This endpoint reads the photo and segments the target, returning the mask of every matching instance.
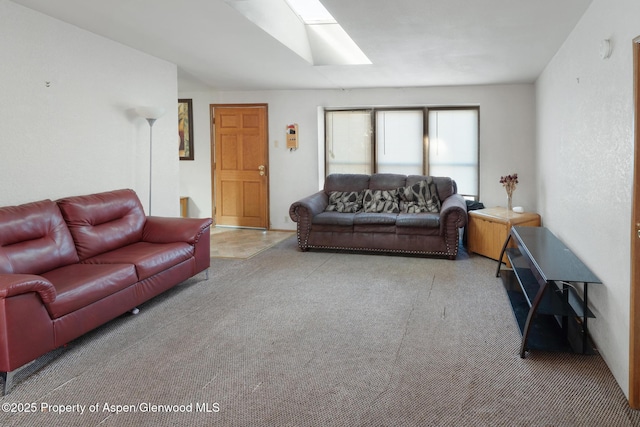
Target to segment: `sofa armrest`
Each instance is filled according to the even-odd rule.
[[[316,215],[324,211],[328,204],[328,197],[324,191],[319,191],[319,192],[293,203],[290,207],[289,213],[291,219],[295,222],[299,222],[302,218],[308,219],[311,223],[311,219]]]
[[[37,275],[25,274],[0,274],[0,298],[8,298],[14,296],[31,292],[37,292],[44,303],[50,303],[56,300],[56,291],[52,283],[47,280],[43,277]]]
[[[318,214],[324,211],[329,202],[327,194],[323,191],[318,192],[293,203],[290,207],[289,213],[292,220],[297,223],[297,236],[299,248],[304,251],[306,251],[308,247],[308,241],[310,234],[313,217]]]
[[[143,241],[154,243],[164,243],[183,242],[195,245],[212,224],[212,218],[206,218],[202,219],[198,218],[156,217],[150,216],[146,220],[143,231]]]
[[[459,194],[455,193],[444,200],[441,206],[440,216],[441,220],[441,232],[449,224],[459,228],[466,226],[467,222],[467,211],[465,199]]]

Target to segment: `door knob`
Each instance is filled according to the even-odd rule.
[[[261,165],[258,167],[259,173],[260,176],[264,176],[265,174],[265,166],[263,165]]]

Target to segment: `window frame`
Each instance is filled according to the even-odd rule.
[[[429,152],[430,148],[429,143],[429,123],[428,116],[431,111],[441,111],[464,110],[475,110],[477,115],[477,162],[476,179],[477,184],[476,195],[469,195],[463,194],[461,195],[467,199],[476,201],[480,200],[480,151],[481,147],[480,126],[480,106],[447,106],[443,107],[425,107],[425,138],[426,144],[425,148],[426,166],[427,173],[424,175],[429,175]]]
[[[474,110],[477,115],[477,163],[476,176],[477,182],[476,195],[462,195],[467,199],[476,201],[480,199],[480,151],[481,147],[480,124],[480,105],[459,106],[397,106],[369,107],[365,106],[361,107],[343,108],[324,108],[323,123],[325,133],[323,145],[324,165],[324,174],[326,179],[329,168],[329,163],[327,157],[327,136],[329,132],[327,115],[331,113],[336,112],[368,112],[370,115],[370,121],[371,125],[369,131],[371,150],[371,167],[372,173],[377,173],[378,167],[377,142],[377,113],[388,111],[422,111],[423,115],[423,155],[422,164],[423,174],[428,176],[430,171],[429,144],[429,113],[433,111]]]
[[[428,175],[428,151],[428,146],[427,142],[428,130],[427,124],[428,120],[428,111],[426,107],[381,107],[372,109],[373,118],[372,127],[372,138],[374,157],[373,170],[377,173],[378,169],[377,146],[378,148],[377,131],[377,112],[398,111],[421,111],[423,116],[422,121],[423,128],[422,145],[423,152],[422,165],[422,175]]]
[[[375,150],[374,140],[375,122],[374,108],[361,107],[363,108],[337,108],[333,109],[325,108],[323,116],[324,124],[324,142],[323,144],[324,148],[323,152],[324,160],[324,171],[325,179],[328,174],[327,170],[329,170],[327,157],[328,147],[327,145],[329,132],[327,114],[335,112],[369,112],[371,125],[369,130],[370,144],[372,144],[371,155],[370,161],[373,167],[371,169],[375,174],[376,157],[374,152]]]

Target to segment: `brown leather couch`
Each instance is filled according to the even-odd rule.
[[[0,370],[4,379],[4,394],[11,390],[14,375],[20,367],[120,315],[209,267],[210,263],[210,219],[146,217],[139,200],[133,190],[117,190],[110,192],[65,198],[57,201],[46,200],[20,205],[0,208]]]
[[[358,174],[332,174],[326,178],[323,190],[294,203],[290,206],[290,218],[297,223],[297,236],[299,248],[303,251],[310,249],[321,249],[387,252],[442,257],[453,259],[457,257],[459,241],[459,229],[465,226],[467,222],[466,202],[462,196],[458,194],[455,181],[447,177],[430,177],[419,175],[379,174],[370,175]],[[331,194],[335,192],[362,192],[366,190],[387,190],[392,193],[397,190],[417,185],[421,181],[428,182],[439,205],[437,212],[405,212],[400,201],[398,212],[367,212],[365,208],[355,212],[338,212],[328,209]]]

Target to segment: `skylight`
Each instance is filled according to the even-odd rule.
[[[224,0],[224,1],[283,44],[310,63],[316,66],[372,64],[371,62],[323,5],[317,0]]]
[[[291,8],[302,20],[306,24],[335,24],[337,22],[319,0],[285,0]]]

